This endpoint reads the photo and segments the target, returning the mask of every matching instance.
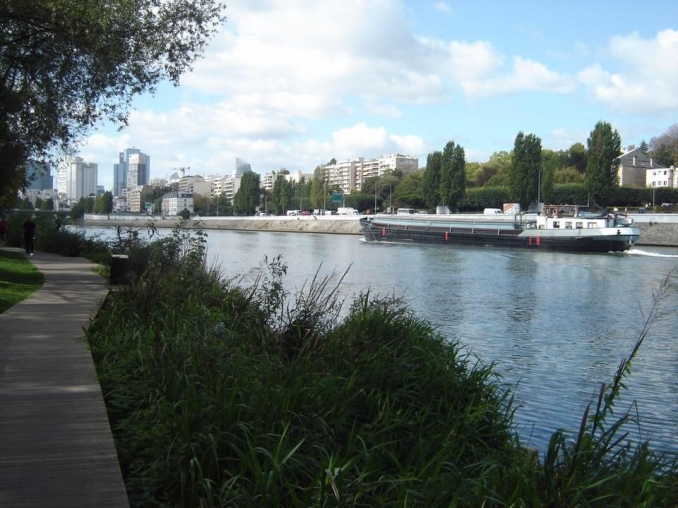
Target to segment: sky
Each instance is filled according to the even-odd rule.
[[[110,191],[119,151],[134,147],[151,156],[151,178],[167,177],[182,167],[190,168],[185,174],[233,175],[236,157],[244,159],[261,175],[282,169],[311,173],[315,167],[331,160],[372,159],[395,152],[416,157],[424,168],[427,155],[452,141],[464,148],[467,162],[486,162],[495,151],[511,151],[518,131],[538,135],[544,149],[561,150],[586,140],[598,121],[609,122],[620,134],[623,146],[637,145],[659,135],[678,122],[678,2],[666,0],[630,1],[470,0],[228,0],[225,23],[191,71],[183,76],[179,88],[163,83],[155,95],[141,95],[134,101],[128,127],[122,130],[110,124],[97,126],[77,152],[85,161],[98,163],[98,183]]]

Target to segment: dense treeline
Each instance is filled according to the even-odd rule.
[[[622,154],[620,134],[608,123],[600,121],[592,130],[585,146],[581,143],[575,143],[567,150],[555,151],[541,148],[541,139],[533,134],[517,133],[513,150],[495,152],[486,163],[464,163],[465,180],[453,183],[441,182],[443,162],[450,159],[443,152],[435,151],[428,154],[425,167],[409,179],[406,190],[397,185],[393,196],[396,206],[410,206],[433,209],[440,205],[447,206],[444,196],[452,191],[457,198],[449,200],[451,210],[476,211],[488,207],[498,207],[507,202],[519,202],[525,210],[533,202],[583,204],[596,204],[604,206],[635,207],[665,203],[678,203],[678,189],[671,187],[653,188],[619,187],[617,159]],[[654,159],[656,164],[667,166],[678,164],[678,125],[672,127],[663,135],[653,139],[649,145],[643,141],[638,149]]]

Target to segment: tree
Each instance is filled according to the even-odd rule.
[[[672,166],[678,166],[678,124],[675,124],[667,129],[662,135],[652,138],[649,145],[651,150],[650,153],[656,160],[658,164],[667,167]]]
[[[582,143],[574,143],[569,150],[568,165],[576,167],[577,171],[583,174],[586,170],[587,164],[587,153],[586,149]]]
[[[540,181],[540,175],[542,160],[542,151],[540,138],[532,134],[525,135],[522,131],[516,136],[511,164],[509,174],[509,186],[511,198],[520,204],[522,209],[527,209],[531,202],[536,201],[539,193],[538,189]]]
[[[641,145],[640,143],[639,149],[642,153],[647,155],[649,151],[649,146],[645,140],[642,140]]]
[[[589,196],[592,201],[605,206],[613,190],[619,186],[619,176],[617,171],[618,163],[618,158],[621,154],[621,139],[617,131],[607,122],[599,121],[587,140],[588,158],[585,181],[585,185]]]
[[[155,91],[160,81],[168,80],[178,86],[180,77],[202,53],[207,42],[223,21],[224,5],[218,0],[114,0],[104,2],[93,0],[13,0],[0,5],[0,162],[0,199],[14,194],[25,182],[25,166],[29,158],[48,160],[55,149],[70,150],[99,120],[107,119],[123,126],[127,121],[133,96]]]
[[[457,209],[465,194],[466,175],[465,168],[465,154],[464,150],[460,145],[456,145],[453,141],[449,141],[445,146],[442,154],[440,178],[440,196],[443,202],[451,210]]]
[[[500,151],[493,153],[489,160],[485,165],[484,169],[488,174],[489,178],[486,179],[483,187],[490,187],[509,186],[509,176],[512,157],[512,153],[508,151]]]
[[[233,203],[235,213],[241,215],[253,215],[260,201],[260,179],[259,175],[251,171],[249,171],[242,175],[239,190],[234,194]]]
[[[442,152],[436,151],[427,155],[427,162],[424,174],[422,178],[422,192],[427,205],[430,208],[434,208],[441,203],[440,188],[440,182],[442,158]]]
[[[278,215],[284,214],[287,211],[293,196],[294,189],[292,187],[291,183],[286,179],[284,175],[278,175],[274,183],[271,199],[272,199],[272,203]]]
[[[327,204],[326,187],[326,182],[323,168],[319,166],[315,168],[313,177],[311,181],[310,199],[312,207],[316,209],[324,208]]]
[[[407,175],[406,174],[393,190],[392,201],[393,208],[397,208],[406,205],[420,207],[428,207],[423,195],[422,188],[422,182],[425,171],[426,170],[422,169]]]

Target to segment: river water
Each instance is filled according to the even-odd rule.
[[[552,432],[560,428],[576,432],[586,405],[596,399],[601,383],[610,383],[621,359],[630,354],[655,300],[654,295],[667,275],[678,267],[678,249],[645,247],[636,248],[625,254],[578,254],[418,245],[368,244],[357,236],[208,230],[208,258],[219,265],[225,277],[242,277],[245,284],[253,281],[264,260],[282,254],[288,270],[284,286],[292,293],[307,285],[317,270],[321,276],[346,273],[340,293],[348,299],[368,289],[374,294],[401,294],[418,316],[433,322],[449,340],[456,340],[483,363],[494,363],[504,385],[515,392],[517,429],[525,445],[544,450]],[[674,423],[678,418],[678,292],[674,286],[657,307],[660,317],[653,323],[626,382],[627,387],[615,407],[618,417],[628,410],[639,413],[640,428],[630,427],[633,438],[651,439],[654,448],[678,453],[678,430]],[[111,234],[103,228],[88,228],[88,232]]]

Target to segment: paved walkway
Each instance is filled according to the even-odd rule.
[[[93,265],[86,260],[36,252],[30,259],[45,276],[44,286],[29,297],[0,315],[0,507],[16,508],[25,507],[73,508],[78,507],[129,507],[101,391],[83,331],[95,313],[107,292],[105,281],[92,271]],[[18,249],[6,248],[11,251],[22,252]]]

